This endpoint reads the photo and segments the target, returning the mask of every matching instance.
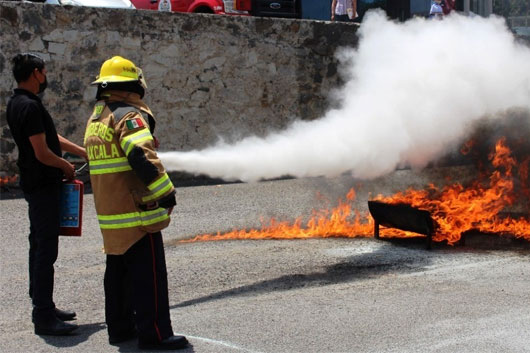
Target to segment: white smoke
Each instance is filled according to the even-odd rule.
[[[465,17],[457,14],[446,17],[443,21],[416,19],[403,23],[390,22],[381,11],[368,13],[359,30],[360,40],[357,49],[342,49],[338,55],[343,65],[342,70],[349,79],[339,93],[343,107],[328,112],[316,121],[297,121],[284,131],[263,138],[249,137],[231,145],[221,143],[200,151],[158,153],[167,169],[183,171],[231,180],[252,181],[289,175],[297,177],[314,176],[335,176],[349,171],[357,178],[374,178],[385,174],[404,164],[421,167],[438,158],[465,138],[472,123],[486,115],[493,115],[512,107],[524,107],[530,109],[530,48],[517,43],[501,18]]]

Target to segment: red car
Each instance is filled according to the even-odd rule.
[[[131,0],[137,9],[147,9],[165,11],[224,14],[235,15],[246,15],[270,17],[301,18],[301,0]]]
[[[163,11],[189,12],[196,13],[208,13],[242,15],[249,15],[248,11],[244,11],[236,10],[234,6],[234,0],[131,0],[137,9],[147,9]]]

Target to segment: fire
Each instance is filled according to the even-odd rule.
[[[373,220],[366,221],[367,215],[362,216],[357,210],[352,211],[352,206],[347,202],[340,200],[338,206],[331,210],[324,210],[314,211],[312,216],[303,227],[302,223],[302,219],[298,218],[292,223],[285,221],[278,221],[274,218],[270,220],[268,224],[262,221],[262,228],[258,230],[254,229],[248,230],[236,230],[223,234],[219,232],[215,235],[210,234],[200,235],[188,241],[203,241],[237,239],[302,239],[320,237],[342,237],[367,236],[373,232]],[[352,187],[346,196],[346,200],[352,202],[355,198],[355,191]],[[355,214],[354,219],[350,220],[351,214]]]
[[[431,184],[427,190],[416,190],[410,189],[404,192],[388,197],[378,197],[377,200],[390,203],[404,203],[430,212],[437,225],[436,233],[432,240],[439,241],[446,240],[449,244],[453,244],[459,240],[463,232],[473,229],[483,232],[512,234],[517,237],[522,237],[530,241],[530,221],[523,218],[516,219],[509,217],[501,217],[501,212],[505,207],[513,204],[515,200],[513,171],[518,162],[510,154],[510,150],[505,144],[505,140],[501,139],[496,143],[495,152],[489,157],[495,170],[489,177],[489,181],[485,185],[479,180],[474,181],[471,186],[466,188],[459,184],[450,185],[440,190]],[[520,168],[521,176],[527,178],[527,169]],[[526,183],[528,179],[523,179]]]
[[[18,178],[17,174],[13,176],[9,177],[0,177],[0,187],[3,187],[15,184]]]
[[[521,187],[522,191],[526,198],[530,200],[530,176],[529,172],[530,168],[530,157],[527,157],[521,164],[519,168],[519,180],[521,180]]]
[[[489,156],[492,165],[495,169],[487,178],[479,177],[468,188],[458,183],[439,189],[433,183],[425,190],[409,189],[389,197],[378,195],[373,199],[392,204],[407,204],[416,208],[429,211],[437,226],[433,241],[445,241],[449,244],[455,244],[460,238],[462,233],[471,229],[489,233],[503,233],[530,240],[530,220],[521,217],[517,219],[507,216],[502,217],[502,211],[508,206],[513,205],[519,195],[514,190],[514,180],[518,180],[523,193],[528,197],[530,193],[528,174],[530,161],[529,156],[520,163],[513,158],[504,138],[497,142],[494,152]],[[300,217],[292,223],[279,221],[272,219],[267,223],[262,222],[262,229],[236,230],[226,233],[200,235],[188,241],[202,241],[236,239],[294,239],[324,237],[367,237],[373,234],[374,222],[367,212],[363,214],[356,210],[352,210],[351,202],[355,199],[355,191],[352,187],[346,196],[346,202],[339,200],[338,206],[331,210],[313,211],[312,217],[303,225]],[[381,228],[381,236],[409,237],[415,233],[391,229]],[[472,145],[471,141],[463,149],[468,150]],[[526,201],[526,212],[530,211]]]

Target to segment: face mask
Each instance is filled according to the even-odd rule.
[[[44,92],[44,91],[47,87],[47,78],[45,75],[45,79],[44,82],[39,84],[39,89],[37,94],[40,94]]]

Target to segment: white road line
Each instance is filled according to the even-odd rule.
[[[211,339],[197,336],[189,335],[181,333],[175,333],[175,335],[181,335],[191,339],[199,340],[210,343],[214,344],[221,345],[237,350],[252,353],[262,353],[260,352],[249,349],[232,344],[231,343],[218,340]]]

